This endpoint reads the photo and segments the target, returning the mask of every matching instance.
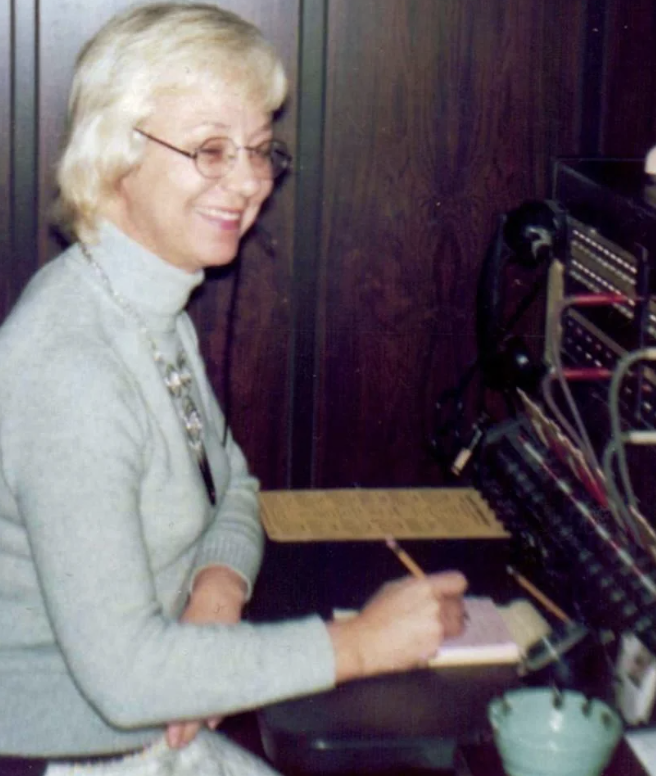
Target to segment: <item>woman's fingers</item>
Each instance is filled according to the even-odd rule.
[[[172,723],[167,726],[166,735],[166,740],[169,747],[173,749],[180,749],[185,747],[195,738],[203,723],[198,721],[189,721],[191,722]]]
[[[429,576],[433,592],[440,603],[440,616],[444,631],[444,637],[449,638],[459,635],[465,627],[465,614],[463,598],[468,583],[464,575],[457,571],[449,571]]]
[[[421,578],[407,577],[384,585],[353,620],[329,623],[329,632],[336,652],[337,682],[358,677],[425,666],[437,652],[445,636],[454,636],[461,632],[464,622],[463,595],[467,587],[467,579],[459,572],[446,572]]]
[[[435,594],[440,597],[452,597],[463,596],[467,588],[468,583],[466,578],[460,571],[449,571],[428,575],[428,579]]]
[[[465,626],[465,611],[462,597],[449,596],[441,599],[440,604],[440,616],[444,631],[444,638],[451,638],[461,634]]]

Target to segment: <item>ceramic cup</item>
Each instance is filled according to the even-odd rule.
[[[488,706],[488,717],[492,727],[496,746],[508,776],[599,776],[609,761],[621,737],[623,728],[619,715],[606,704],[598,699],[589,699],[579,692],[554,690],[550,688],[526,688],[507,692],[500,698],[495,698]]]

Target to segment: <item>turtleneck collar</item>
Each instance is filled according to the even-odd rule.
[[[133,240],[108,221],[102,221],[98,231],[98,241],[89,247],[93,257],[106,273],[115,292],[126,299],[151,325],[161,329],[167,329],[172,325],[177,315],[184,309],[193,290],[204,281],[204,273],[201,269],[194,273],[189,273],[163,260]]]

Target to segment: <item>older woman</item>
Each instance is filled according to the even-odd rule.
[[[218,725],[220,715],[327,688],[347,679],[421,665],[437,649],[450,620],[457,630],[464,579],[455,573],[403,580],[384,587],[353,621],[325,623],[318,617],[260,626],[240,622],[243,604],[251,594],[263,550],[255,481],[229,432],[205,374],[194,328],[183,308],[208,267],[228,264],[290,158],[283,143],[273,139],[272,115],[285,98],[285,77],[279,60],[254,26],[212,5],[161,4],[136,8],[111,20],[80,53],[72,88],[69,135],[59,167],[60,211],[77,242],[35,276],[0,331],[0,772],[4,774],[214,774],[264,772],[269,768],[206,728]]]

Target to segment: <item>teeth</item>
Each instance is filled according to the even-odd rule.
[[[221,218],[227,220],[231,220],[236,221],[240,219],[240,214],[233,211],[228,211],[218,208],[199,208],[199,212],[215,218]]]

